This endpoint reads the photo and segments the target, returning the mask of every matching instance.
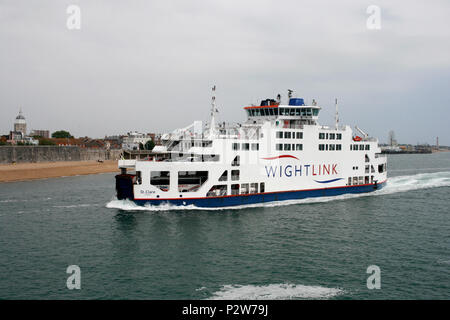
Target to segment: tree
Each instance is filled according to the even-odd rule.
[[[145,147],[146,150],[151,150],[153,149],[155,145],[154,141],[150,139],[150,140],[147,141],[144,147]]]
[[[39,145],[55,145],[55,142],[51,140],[43,138],[41,139],[39,139]]]
[[[52,138],[73,138],[73,137],[68,131],[60,130],[58,131],[57,131],[53,133],[52,134]]]
[[[139,143],[139,148],[137,149],[141,150],[144,150],[144,145],[141,143]]]

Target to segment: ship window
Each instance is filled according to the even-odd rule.
[[[274,108],[274,114],[277,115],[278,115],[278,108]]]
[[[336,133],[336,138],[337,140],[341,140],[342,138],[342,134],[338,133],[337,135]]]
[[[296,109],[292,108],[290,110],[290,115],[293,116],[295,115],[295,110]]]
[[[283,138],[283,132],[281,131],[277,131],[276,134],[276,138]]]
[[[337,144],[336,146],[336,150],[338,151],[342,150],[342,145],[341,144]]]
[[[209,197],[222,196],[226,196],[227,194],[227,185],[215,185],[211,187],[206,196]]]
[[[332,151],[336,150],[335,149],[335,145],[334,144],[330,144],[329,146],[329,150]]]
[[[300,116],[300,109],[298,108],[294,110],[296,111],[296,116]]]
[[[357,151],[358,149],[358,145],[353,145],[353,151]]]
[[[326,143],[325,148],[328,152],[328,144],[327,145]]]
[[[208,180],[208,171],[178,171],[178,192],[194,192],[198,191],[201,186]]]
[[[250,186],[250,193],[258,193],[258,183],[251,183]]]
[[[240,147],[239,143],[233,143],[232,146],[232,150],[236,151],[240,149]]]
[[[358,185],[358,177],[353,177],[353,185]]]
[[[363,184],[364,182],[364,178],[365,177],[361,176],[359,178],[359,184]]]
[[[247,110],[247,113],[250,118],[251,115],[251,110]]]
[[[296,138],[298,139],[302,139],[303,137],[303,132],[296,132]]]
[[[350,178],[349,176],[347,185],[351,185],[351,176]]]
[[[231,173],[231,180],[234,181],[238,181],[240,177],[240,171],[238,170],[232,170]]]
[[[311,108],[307,108],[306,110],[307,112],[307,116],[311,116],[312,114],[312,109]]]
[[[319,110],[317,109],[313,109],[313,116],[318,116]]]
[[[234,166],[240,166],[240,157],[239,155],[235,157],[231,165]]]
[[[219,181],[227,181],[228,177],[228,172],[226,169],[219,178]]]
[[[279,115],[284,115],[285,114],[285,110],[287,109],[284,108],[279,108]]]
[[[239,184],[232,184],[231,187],[231,195],[238,195],[239,193]]]
[[[136,177],[135,184],[137,185],[141,185],[142,183],[142,178],[141,171],[136,171]]]
[[[284,144],[284,150],[286,151],[290,151],[291,149],[291,145],[289,144]]]
[[[249,192],[249,184],[247,183],[245,184],[241,184],[241,194],[248,194]]]
[[[246,151],[250,149],[250,144],[248,143],[243,143],[242,146],[242,150]]]
[[[169,189],[170,185],[170,171],[152,171],[150,175],[150,184],[153,185],[166,193]]]
[[[365,145],[365,150],[370,150],[370,145]]]
[[[321,151],[325,150],[324,144],[319,144],[319,150]]]
[[[299,151],[303,150],[303,145],[301,144],[296,144],[296,150],[298,151],[301,150]]]
[[[383,164],[379,164],[381,165],[378,165],[378,171],[379,173],[383,173]]]
[[[330,133],[330,137],[329,138],[334,140],[335,138],[335,134],[334,133]]]
[[[261,183],[260,184],[260,193],[264,193],[265,191],[265,183],[263,182]]]
[[[274,114],[274,109],[272,108],[269,109],[269,113],[272,117]]]
[[[359,150],[364,150],[364,145],[359,145]]]
[[[256,151],[260,150],[259,149],[259,144],[257,143],[252,143],[251,146],[251,150]]]
[[[330,134],[326,133],[326,139],[329,139],[329,135]]]
[[[254,116],[255,116],[255,109],[252,109],[251,111],[251,115]]]
[[[291,132],[287,131],[285,132],[284,133],[284,138],[286,139],[290,139],[291,137]]]
[[[283,144],[276,144],[276,150],[278,151],[282,151],[283,149]]]
[[[325,138],[325,134],[323,133],[319,133],[319,139],[324,139]]]

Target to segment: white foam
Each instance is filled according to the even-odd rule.
[[[322,203],[331,201],[344,200],[362,197],[386,195],[391,194],[416,190],[450,186],[450,171],[445,172],[423,173],[412,175],[398,176],[389,178],[387,184],[383,189],[368,193],[350,194],[352,193],[335,196],[311,198],[292,200],[277,201],[244,205],[216,208],[209,208],[197,207],[193,205],[183,206],[177,206],[166,203],[159,205],[150,205],[140,206],[129,200],[120,200],[114,199],[105,205],[108,208],[113,208],[128,211],[158,211],[181,210],[236,210],[248,208],[267,207],[274,207],[291,205],[296,204],[303,204]]]
[[[318,286],[309,286],[286,283],[284,284],[272,284],[260,286],[252,285],[225,285],[218,291],[213,293],[213,295],[208,299],[217,300],[277,300],[300,299],[324,299],[331,298],[344,292],[343,290],[336,288],[330,288]]]
[[[87,207],[98,206],[95,204],[77,204],[75,205],[62,205],[52,206],[55,208],[74,208],[83,207]]]

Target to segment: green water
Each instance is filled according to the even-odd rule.
[[[308,200],[286,205],[271,204],[257,207],[219,210],[183,210],[146,208],[140,211],[130,203],[114,200],[114,174],[105,174],[0,184],[0,299],[207,299],[212,298],[243,299],[450,299],[450,153],[423,155],[394,155],[389,157],[389,184],[385,189],[369,195]],[[81,290],[68,290],[66,267],[77,264],[81,270]],[[368,265],[377,265],[381,270],[381,289],[368,290],[366,283]]]

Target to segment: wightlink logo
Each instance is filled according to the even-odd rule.
[[[265,170],[268,177],[290,177],[313,176],[323,176],[338,175],[337,164],[299,164],[297,165],[266,165]],[[280,158],[287,158],[287,155],[277,157],[269,158],[262,158],[268,160],[272,160]],[[292,156],[288,156],[294,158],[298,160],[299,159]]]

